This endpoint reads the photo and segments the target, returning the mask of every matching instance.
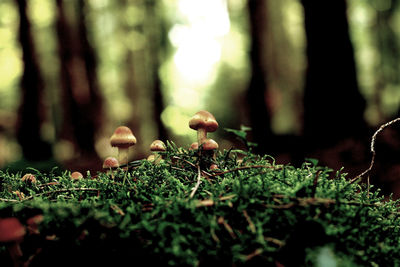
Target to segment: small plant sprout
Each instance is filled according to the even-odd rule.
[[[70,176],[71,179],[74,180],[78,180],[83,178],[83,177],[82,173],[81,173],[77,171],[73,172],[72,172]]]
[[[33,174],[29,173],[27,173],[21,178],[21,182],[22,181],[29,183],[35,183],[37,182],[36,178]]]
[[[15,266],[22,266],[21,258],[23,255],[20,247],[20,243],[23,239],[26,233],[26,229],[20,222],[17,218],[11,217],[6,218],[0,218],[0,243],[5,243],[8,251],[13,262]]]
[[[120,164],[120,165],[124,165],[128,163],[128,161],[129,147],[135,145],[137,141],[131,130],[128,127],[124,126],[120,126],[118,127],[117,127],[110,139],[111,146],[113,147],[117,147],[118,149],[118,160]]]
[[[213,132],[217,130],[218,128],[218,123],[215,118],[210,112],[204,110],[200,110],[202,111],[199,111],[193,116],[189,122],[189,127],[192,129],[197,131],[197,141],[199,145],[202,144],[207,137],[207,132]]]
[[[150,147],[150,151],[151,151],[154,153],[148,157],[149,162],[150,161],[155,161],[153,162],[158,163],[161,161],[162,157],[161,155],[157,155],[157,152],[162,152],[166,151],[166,146],[164,142],[160,140],[155,140],[151,143]]]
[[[110,174],[113,180],[114,178],[114,173],[113,171],[119,167],[119,163],[117,159],[113,157],[108,157],[104,160],[102,168],[106,171],[109,176]]]

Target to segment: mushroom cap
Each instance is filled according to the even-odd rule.
[[[195,114],[191,119],[189,122],[189,127],[192,129],[197,130],[200,128],[205,128],[207,132],[212,132],[216,131],[218,127],[218,123],[215,118],[210,112],[203,110],[196,112]]]
[[[151,144],[150,146],[150,150],[153,151],[166,151],[166,146],[164,142],[160,140],[154,140]]]
[[[154,154],[152,154],[148,156],[147,159],[149,161],[155,161],[156,157]]]
[[[190,150],[197,150],[199,147],[198,142],[193,142],[195,143],[192,143],[189,149]]]
[[[0,242],[6,242],[17,241],[22,239],[26,232],[25,227],[21,224],[17,218],[13,217],[8,217],[10,218],[0,218]]]
[[[28,182],[35,183],[37,182],[36,178],[33,174],[29,173],[27,173],[20,179],[23,181]]]
[[[116,147],[127,148],[136,144],[136,139],[129,127],[124,126],[121,126],[117,127],[110,139],[111,146]]]
[[[70,178],[74,180],[82,179],[83,177],[83,176],[80,172],[76,171],[72,173],[71,174]]]
[[[119,167],[119,163],[117,159],[114,157],[108,157],[104,160],[102,168],[104,169],[117,168]]]
[[[211,150],[218,149],[219,145],[218,144],[215,140],[211,139],[206,139],[202,145],[203,150]]]

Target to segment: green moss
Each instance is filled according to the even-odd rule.
[[[310,160],[298,168],[288,165],[277,165],[270,156],[258,156],[246,151],[232,150],[218,152],[215,159],[208,157],[199,158],[197,152],[178,148],[171,141],[161,163],[154,164],[145,160],[131,163],[128,172],[118,169],[113,180],[106,173],[88,174],[86,179],[71,181],[69,171],[58,175],[56,171],[43,176],[39,171],[29,170],[36,175],[37,183],[33,184],[22,182],[20,174],[0,172],[0,217],[17,217],[25,226],[27,219],[37,214],[44,214],[44,220],[39,225],[39,234],[27,234],[21,244],[26,261],[30,256],[32,265],[67,263],[78,265],[112,262],[116,264],[127,260],[133,264],[195,266],[216,265],[224,266],[275,265],[277,261],[285,266],[353,266],[396,266],[400,264],[399,222],[398,201],[384,200],[378,189],[350,182],[342,171],[334,172],[328,168],[316,165],[316,161]],[[213,161],[220,168],[214,172],[207,168]],[[8,259],[4,245],[0,254],[3,259]]]

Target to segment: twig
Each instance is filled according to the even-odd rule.
[[[315,197],[317,185],[318,185],[318,179],[321,172],[321,170],[318,170],[315,175],[314,182],[313,180],[312,192],[312,196]]]
[[[191,195],[190,193],[190,198],[194,198],[193,197],[199,186],[201,182],[201,172],[200,165],[197,166],[198,170],[197,182],[195,186],[192,190]]]
[[[20,202],[18,200],[12,199],[8,199],[0,198],[0,201],[3,202]]]
[[[229,170],[225,171],[210,175],[210,177],[213,177],[225,174],[232,172],[237,171],[248,169],[259,168],[266,168],[278,170],[278,169],[283,168],[280,166],[278,167],[266,165],[254,165],[252,166],[244,166]]]
[[[173,156],[173,159],[183,160],[182,161],[197,169],[196,165],[187,160],[177,156]],[[202,173],[206,175],[206,178],[209,177],[215,176],[203,170],[201,170]],[[176,169],[179,170],[179,168],[172,166],[171,167],[172,169]],[[209,182],[212,182],[209,180],[208,178]]]
[[[49,195],[55,193],[59,193],[75,191],[93,191],[98,192],[99,190],[100,189],[90,188],[71,188],[67,189],[62,189],[46,192],[41,193],[31,196],[28,197],[22,200],[23,201],[30,200],[34,198],[34,197],[38,197],[44,195]]]
[[[246,210],[241,211],[243,212],[243,214],[245,217],[249,225],[249,227],[252,233],[256,233],[256,228],[254,224],[251,219]]]
[[[351,180],[350,179],[350,184],[353,183],[364,176],[366,174],[371,171],[375,162],[375,158],[376,154],[375,149],[375,143],[377,135],[387,127],[399,121],[400,121],[400,118],[397,118],[384,124],[380,126],[378,130],[373,134],[370,146],[370,151],[372,152],[372,156],[370,164],[368,168],[363,172]]]

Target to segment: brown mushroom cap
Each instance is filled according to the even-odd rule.
[[[111,146],[116,147],[127,148],[136,144],[136,138],[128,127],[124,126],[121,126],[117,127],[110,139]]]
[[[70,178],[74,180],[82,179],[83,177],[83,176],[80,172],[76,171],[72,173],[71,174]]]
[[[113,157],[108,157],[104,160],[103,165],[103,169],[117,168],[119,167],[119,163],[117,159]]]
[[[191,119],[189,122],[189,126],[191,129],[198,130],[199,128],[203,128],[208,132],[212,132],[216,131],[218,127],[218,123],[215,118],[210,112],[203,110],[196,112],[195,114]]]
[[[195,143],[192,143],[189,149],[190,150],[197,150],[199,147],[198,142],[193,142]]]
[[[154,140],[151,144],[150,146],[150,150],[153,151],[166,151],[166,146],[164,142],[160,140]]]
[[[28,182],[35,183],[37,182],[36,178],[33,174],[29,173],[27,173],[20,179],[23,181]]]
[[[219,146],[217,142],[212,139],[206,139],[204,143],[202,145],[203,150],[211,150],[218,149]]]
[[[22,239],[26,232],[25,227],[21,224],[17,218],[13,217],[8,217],[10,218],[5,218],[1,219],[0,217],[0,242],[6,242],[17,241]]]

